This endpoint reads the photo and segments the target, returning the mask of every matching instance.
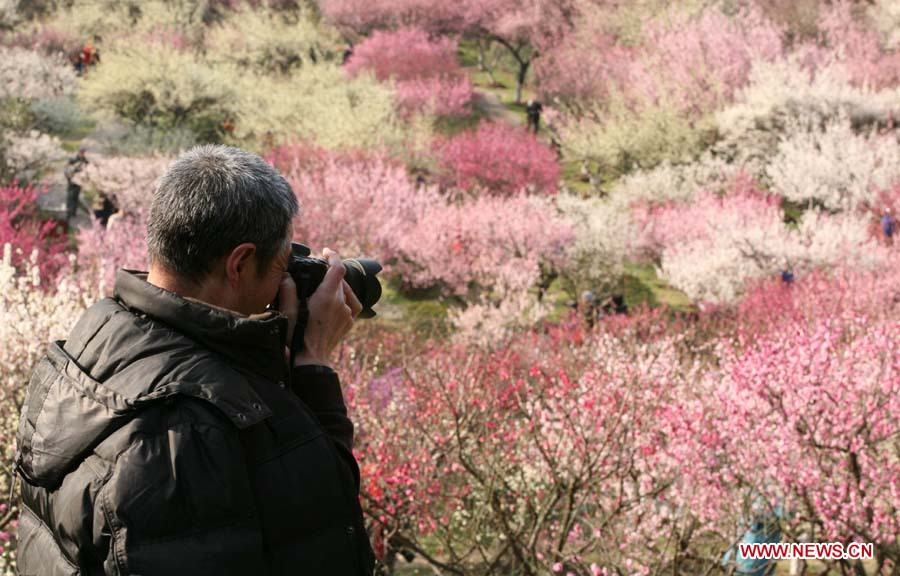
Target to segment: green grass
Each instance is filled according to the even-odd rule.
[[[374,308],[378,315],[375,319],[390,326],[405,327],[410,327],[420,333],[431,333],[435,331],[441,334],[447,334],[449,330],[447,319],[447,311],[451,304],[445,299],[441,299],[436,290],[416,292],[404,291],[400,289],[398,280],[393,276],[388,282],[383,283],[382,298]]]
[[[445,136],[453,136],[463,131],[475,129],[480,122],[484,119],[484,114],[477,106],[473,106],[473,110],[471,114],[461,117],[440,117],[436,119],[434,127],[437,132]]]
[[[76,152],[82,144],[82,141],[92,133],[96,126],[96,121],[86,116],[82,121],[77,124],[74,128],[58,135],[61,141],[62,147],[69,152]]]
[[[574,193],[586,197],[593,195],[595,192],[590,182],[583,179],[581,172],[581,162],[570,161],[561,163],[561,175],[567,188]]]
[[[687,312],[694,309],[694,304],[684,293],[670,286],[656,275],[654,267],[650,264],[642,264],[630,262],[625,264],[626,278],[631,278],[630,285],[634,291],[631,296],[636,304],[648,296],[642,290],[648,290],[652,298],[648,299],[648,305],[665,305],[674,310]],[[626,293],[626,303],[632,308],[632,304],[628,302],[629,294]]]

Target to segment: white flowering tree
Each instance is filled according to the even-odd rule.
[[[74,92],[76,77],[72,67],[61,58],[48,56],[38,52],[17,47],[8,47],[0,46],[0,99],[43,99],[69,95]]]
[[[5,168],[7,179],[25,183],[37,182],[57,163],[63,160],[66,155],[57,137],[41,133],[35,130],[23,134],[9,133],[4,136],[0,151],[5,148],[4,158],[6,166],[0,165],[0,180],[4,175]]]
[[[817,202],[830,210],[853,211],[873,204],[879,191],[887,189],[900,180],[900,143],[894,135],[856,134],[846,116],[842,115],[822,126],[818,123],[796,121],[791,124],[785,137],[778,145],[777,153],[766,168],[766,173],[774,191],[785,198],[799,204]]]

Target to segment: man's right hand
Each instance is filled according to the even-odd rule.
[[[316,364],[330,366],[330,357],[333,351],[352,327],[354,320],[363,308],[350,287],[343,279],[346,271],[340,256],[326,247],[322,254],[329,262],[329,268],[322,282],[308,300],[309,315],[304,336],[304,350],[295,356],[294,365]]]

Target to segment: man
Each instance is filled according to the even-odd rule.
[[[353,427],[346,413],[338,377],[328,362],[333,350],[350,329],[361,307],[344,279],[340,256],[326,249],[330,267],[321,285],[306,303],[309,312],[303,352],[286,362],[299,305],[293,280],[285,273],[298,203],[287,182],[258,156],[224,146],[202,146],[185,153],[171,165],[157,186],[148,219],[149,274],[119,270],[114,297],[102,300],[85,312],[66,341],[53,344],[32,375],[21,417],[15,462],[23,480],[18,552],[19,574],[264,575],[371,575],[374,561],[358,502],[359,470],[351,452]],[[280,312],[269,307],[277,295]]]
[[[543,107],[539,101],[535,100],[529,100],[526,106],[526,110],[528,129],[532,131],[536,135],[539,131],[540,119]]]
[[[92,204],[92,212],[94,217],[100,224],[105,229],[112,215],[118,212],[118,208],[115,201],[108,195],[102,191],[97,191]]]
[[[891,212],[891,208],[886,208],[881,218],[881,228],[886,240],[887,244],[891,246],[893,245],[893,238],[896,224]]]
[[[68,226],[71,226],[73,220],[76,215],[80,199],[81,186],[75,180],[76,176],[82,171],[87,164],[86,151],[84,148],[80,148],[74,157],[69,159],[65,168],[64,173],[67,183],[66,214],[66,221]]]

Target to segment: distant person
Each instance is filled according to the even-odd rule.
[[[94,45],[92,41],[90,41],[82,48],[82,59],[86,68],[98,64],[100,60],[99,50]]]
[[[82,52],[79,50],[75,50],[69,53],[69,60],[73,67],[75,71],[77,76],[82,76],[84,68],[84,64],[82,58]]]
[[[599,310],[598,302],[594,292],[590,290],[586,290],[581,293],[578,302],[578,307],[582,315],[583,320],[588,327],[589,328],[593,328],[598,318]]]
[[[353,55],[353,48],[352,46],[348,46],[344,51],[342,55],[342,64],[345,66]]]
[[[275,136],[271,130],[267,130],[264,134],[262,140],[263,149],[269,151],[267,150],[272,150],[275,146]]]
[[[889,246],[893,244],[893,237],[896,230],[896,221],[893,216],[890,208],[886,208],[881,218],[881,228]]]
[[[81,190],[81,186],[75,181],[76,176],[81,172],[88,163],[86,156],[86,149],[80,148],[74,157],[70,158],[64,170],[64,174],[67,181],[66,204],[66,218],[67,226],[70,226],[72,221],[76,215],[79,204]]]
[[[604,315],[618,315],[627,314],[628,308],[623,295],[621,294],[614,294],[606,299],[603,304],[602,308]]]
[[[92,211],[95,219],[99,222],[102,227],[106,228],[111,216],[115,214],[119,211],[116,202],[108,195],[102,192],[98,192],[93,201]]]
[[[793,271],[785,269],[781,273],[781,278],[782,282],[786,285],[791,285],[794,281],[795,277]]]
[[[780,504],[770,510],[762,497],[757,497],[750,514],[745,524],[746,531],[739,542],[741,544],[774,544],[782,541],[782,532],[780,522],[785,516],[785,512]],[[739,547],[735,546],[727,550],[722,560],[723,566],[732,567],[736,576],[767,576],[774,573],[774,562],[770,560],[750,558],[743,558],[739,553]]]
[[[70,58],[73,63],[77,75],[82,76],[85,71],[90,67],[100,63],[100,53],[92,41],[88,41],[82,48],[74,53]]]
[[[535,134],[537,134],[539,130],[540,118],[543,106],[539,101],[531,99],[527,102],[526,109],[528,128]]]

